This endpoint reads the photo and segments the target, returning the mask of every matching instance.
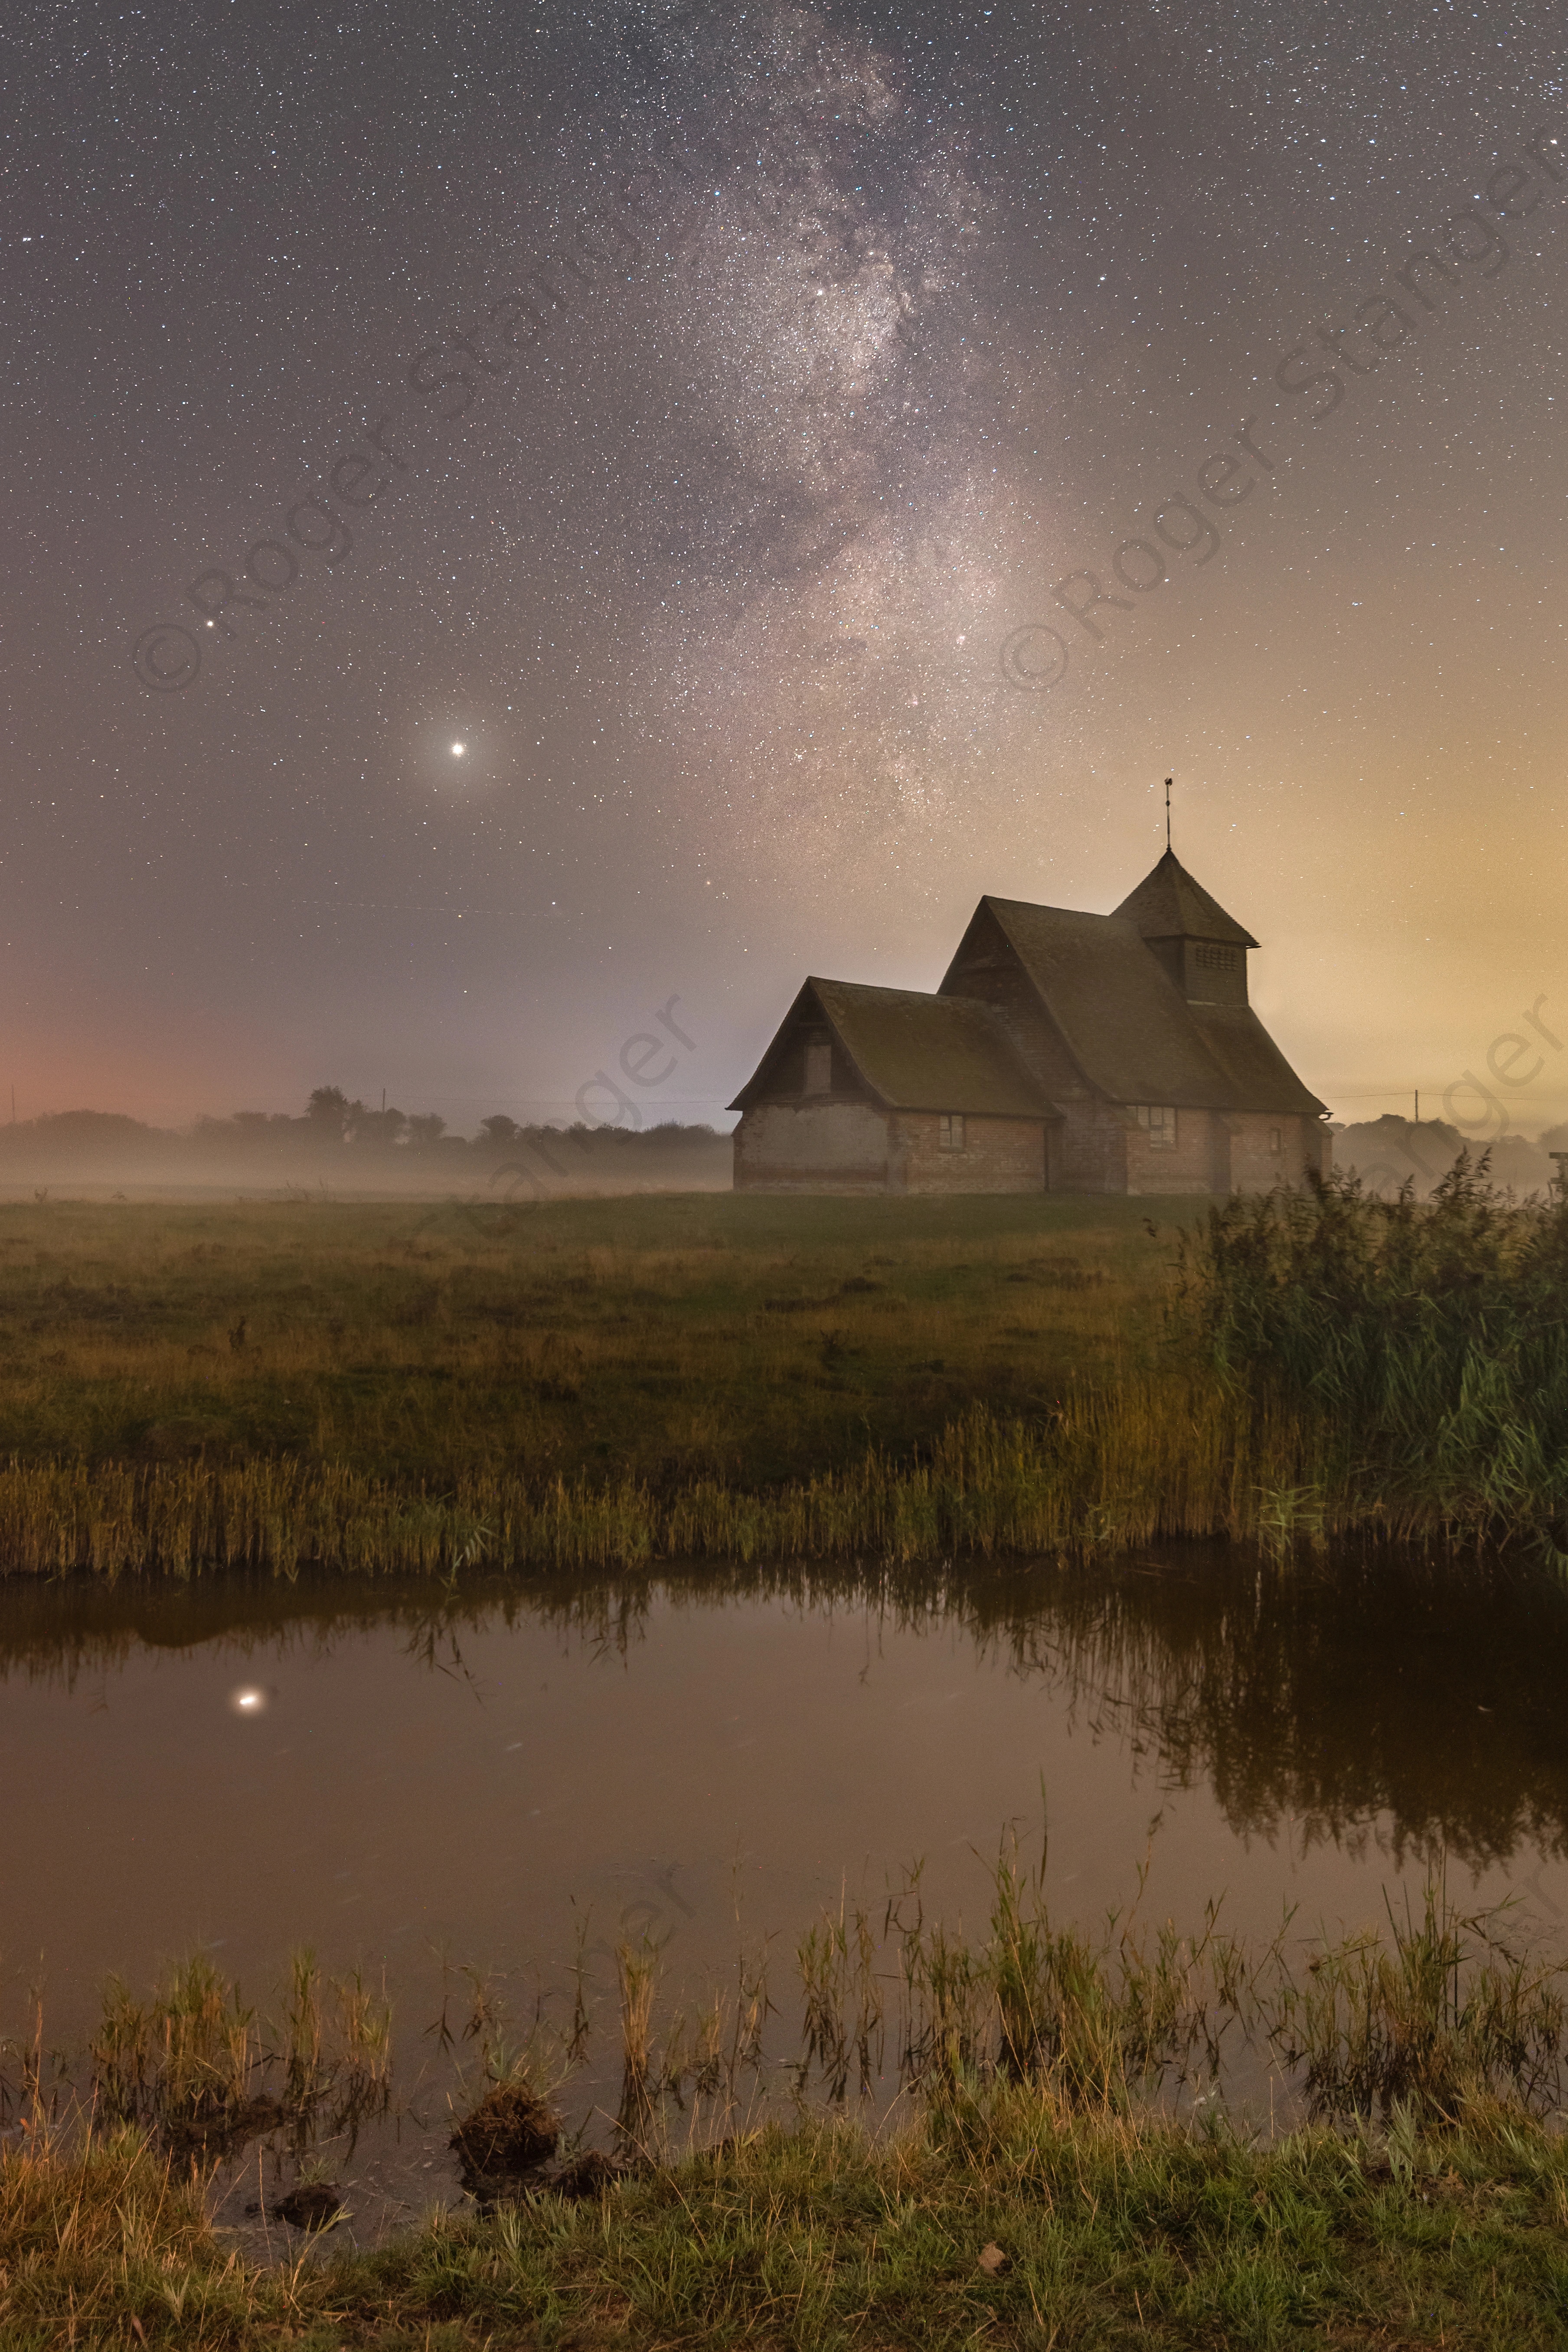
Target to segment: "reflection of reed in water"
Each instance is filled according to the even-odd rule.
[[[968,1631],[978,1660],[1045,1683],[1066,1706],[1152,1748],[1163,1774],[1184,1786],[1206,1783],[1236,1831],[1271,1836],[1288,1821],[1306,1842],[1351,1839],[1384,1816],[1397,1857],[1441,1847],[1475,1866],[1505,1860],[1527,1841],[1555,1855],[1568,1852],[1568,1764],[1557,1729],[1558,1696],[1568,1670],[1568,1596],[1553,1576],[1483,1560],[1429,1563],[1386,1549],[1277,1570],[1224,1546],[1188,1546],[1113,1568],[853,1569],[817,1562],[775,1566],[669,1565],[658,1573],[524,1583],[489,1577],[459,1583],[223,1578],[191,1586],[14,1583],[0,1592],[0,1671],[65,1683],[124,1664],[138,1647],[214,1647],[237,1662],[323,1657],[342,1643],[390,1629],[415,1666],[468,1677],[465,1641],[525,1622],[554,1628],[564,1648],[619,1660],[636,1651],[652,1611],[787,1606],[810,1616],[852,1609],[889,1636]]]

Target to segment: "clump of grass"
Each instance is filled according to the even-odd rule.
[[[621,1942],[616,1955],[619,1995],[623,2063],[622,2087],[617,2129],[628,2145],[640,2149],[645,2147],[653,2121],[658,2078],[653,2066],[651,2023],[658,1973],[657,1951],[645,1937],[636,1947]]]
[[[850,1916],[842,1900],[837,1916],[827,1913],[805,1933],[797,1948],[797,1964],[804,1992],[804,2044],[800,2071],[803,2085],[816,2069],[831,2100],[844,2099],[852,2072],[863,2096],[881,2070],[885,2042],[885,1999],[876,1966],[877,1949],[870,1919],[858,1906]]]
[[[105,2114],[118,2122],[153,2124],[172,2140],[190,2140],[233,2130],[252,2107],[252,2087],[264,2064],[255,2012],[242,2005],[237,1989],[204,1954],[174,1967],[150,2000],[137,2001],[120,1979],[110,1979],[91,2054],[93,2087]]]
[[[493,2084],[453,2129],[449,2143],[458,2154],[466,2173],[484,2177],[499,2174],[522,2175],[540,2168],[554,2156],[563,2128],[560,2114],[537,2094],[522,2072],[514,2072],[503,2080]]]
[[[1217,1906],[1209,1906],[1200,1934],[1184,1938],[1170,1921],[1146,1933],[1131,1918],[1110,1922],[1097,1939],[1074,1924],[1056,1925],[1045,1899],[1044,1865],[1026,1873],[1013,1853],[1004,1853],[996,1866],[987,1936],[975,1944],[919,1916],[901,1924],[898,1968],[903,2017],[900,2073],[939,2096],[999,2079],[1043,2081],[1072,2108],[1125,2112],[1165,2084],[1218,2074],[1225,2034],[1232,2025],[1250,2026],[1258,1962],[1217,1926]]]
[[[1425,2120],[1454,2115],[1468,2095],[1502,2095],[1535,2113],[1556,2105],[1561,2093],[1567,2007],[1562,1966],[1517,1950],[1501,1939],[1495,1917],[1458,1913],[1436,1881],[1427,1882],[1420,1918],[1390,1915],[1391,1937],[1372,1928],[1321,1953],[1310,1962],[1304,1985],[1287,1980],[1274,2002],[1270,2035],[1289,2064],[1304,2067],[1308,2097],[1321,2114],[1415,2112]]]
[[[279,2033],[273,2035],[208,1956],[200,1953],[174,1967],[148,2000],[137,2000],[119,1979],[110,1979],[89,2058],[90,2095],[99,2111],[112,2123],[142,2126],[170,2147],[222,2146],[280,2126],[292,2126],[297,2135],[315,2128],[325,2116],[329,2130],[355,2130],[369,2115],[384,2111],[392,2095],[391,2017],[384,1996],[370,1992],[360,1971],[323,1982],[311,1951],[303,1948],[292,1958]]]

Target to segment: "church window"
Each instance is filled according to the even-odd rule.
[[[1277,1155],[1281,1153],[1283,1148],[1282,1130],[1278,1127],[1270,1129],[1269,1146],[1270,1152]]]
[[[1234,947],[1209,943],[1199,943],[1195,950],[1195,962],[1200,969],[1217,971],[1232,971],[1236,969],[1237,951]]]
[[[1174,1149],[1176,1145],[1176,1111],[1173,1106],[1143,1105],[1130,1106],[1138,1124],[1147,1131],[1151,1149]]]
[[[965,1148],[965,1123],[963,1115],[956,1113],[939,1114],[939,1149],[945,1151],[963,1151]]]
[[[804,1090],[807,1095],[832,1092],[832,1044],[828,1037],[808,1037],[805,1042]]]

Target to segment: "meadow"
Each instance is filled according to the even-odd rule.
[[[0,1569],[336,1568],[448,1572],[467,1567],[600,1569],[664,1558],[1094,1556],[1160,1537],[1229,1537],[1286,1555],[1300,1544],[1365,1536],[1461,1549],[1523,1537],[1560,1557],[1568,1548],[1568,1204],[1503,1197],[1462,1161],[1426,1204],[1373,1200],[1337,1177],[1315,1192],[1205,1204],[1047,1197],[854,1201],[694,1195],[420,1207],[297,1199],[227,1210],[40,1202],[0,1210]]]
[[[1167,1249],[1152,1240],[1142,1203],[1033,1200],[888,1202],[672,1195],[517,1204],[341,1202],[306,1197],[228,1207],[46,1202],[0,1206],[0,1564],[10,1569],[333,1563],[422,1570],[470,1563],[604,1565],[679,1549],[743,1557],[798,1539],[797,1511],[782,1530],[729,1526],[734,1499],[826,1493],[836,1479],[893,1475],[977,1410],[986,1428],[1036,1424],[1078,1381],[1110,1377],[1155,1345]]]
[[[1108,1372],[1153,1334],[1163,1251],[1146,1234],[1144,1203],[1026,1198],[970,1201],[785,1200],[692,1193],[521,1204],[284,1202],[226,1208],[55,1202],[0,1206],[0,1455],[36,1461],[236,1464],[284,1457],[439,1493],[471,1476],[637,1478],[663,1490],[699,1475],[756,1488],[858,1461],[869,1444],[905,1454],[977,1402],[1003,1414],[1043,1411],[1075,1376]]]

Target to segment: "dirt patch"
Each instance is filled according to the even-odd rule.
[[[450,2145],[458,2155],[465,2173],[486,2179],[499,2174],[518,2175],[538,2170],[554,2156],[562,2128],[561,2117],[521,2081],[495,2084],[451,2134]]]

